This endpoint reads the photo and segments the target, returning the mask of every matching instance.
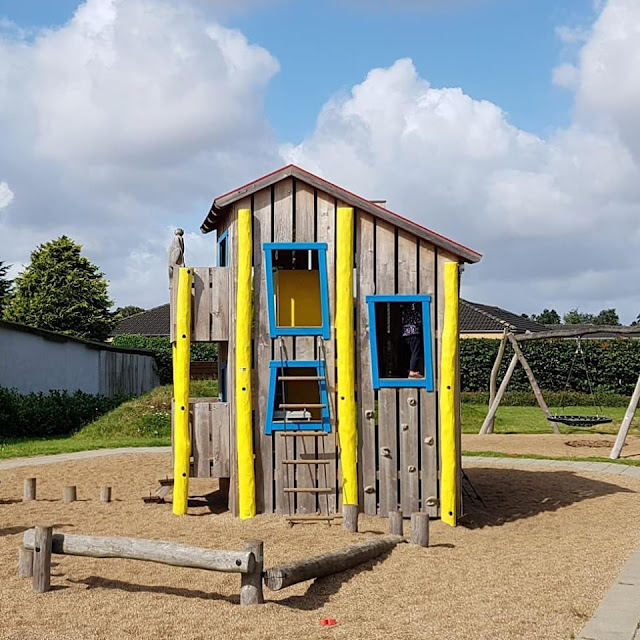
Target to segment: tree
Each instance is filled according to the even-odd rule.
[[[13,290],[4,313],[5,319],[39,328],[60,332],[83,338],[103,340],[108,336],[113,322],[109,309],[112,304],[107,292],[108,284],[102,272],[86,258],[81,255],[81,246],[66,236],[41,245],[30,254],[31,263],[16,277]]]
[[[11,289],[12,281],[7,278],[7,273],[11,265],[4,265],[3,261],[0,261],[0,313],[6,305],[6,301]]]
[[[545,308],[539,315],[532,314],[531,319],[539,323],[544,324],[551,324],[555,325],[561,323],[561,319],[558,313],[553,309],[550,310]]]
[[[595,318],[593,314],[585,313],[581,313],[576,309],[571,309],[568,313],[564,315],[563,320],[565,324],[593,324]]]
[[[593,323],[597,325],[618,326],[621,324],[617,313],[614,307],[613,309],[604,309],[600,311],[598,315],[594,319]]]
[[[127,305],[129,306],[119,307],[113,312],[113,319],[117,322],[125,318],[145,311],[145,309],[134,305]]]

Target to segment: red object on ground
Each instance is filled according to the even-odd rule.
[[[319,621],[321,626],[332,626],[337,624],[337,622],[335,618],[325,618],[327,619],[322,619]]]

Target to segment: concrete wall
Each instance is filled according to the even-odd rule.
[[[152,356],[144,352],[110,347],[71,338],[56,333],[23,327],[12,323],[0,322],[0,386],[17,389],[20,393],[45,392],[52,390],[82,391],[88,393],[112,396],[119,393],[130,395],[146,392],[159,384]]]

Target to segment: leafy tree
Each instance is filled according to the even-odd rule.
[[[605,309],[601,310],[597,316],[593,320],[594,324],[599,325],[618,326],[621,324],[617,313],[614,307],[611,309]]]
[[[108,336],[112,325],[112,317],[109,311],[112,302],[108,297],[107,289],[108,285],[103,273],[85,257],[81,256],[81,246],[66,236],[41,245],[31,253],[31,262],[15,279],[14,290],[10,296],[4,314],[5,319],[40,328],[56,331],[83,338],[103,340]]]
[[[8,296],[11,289],[12,282],[6,277],[9,269],[11,265],[4,265],[3,261],[0,261],[0,313],[6,305],[6,300]]]
[[[114,321],[119,321],[125,318],[145,311],[145,309],[134,305],[127,305],[129,306],[120,307],[116,308],[113,314]]]
[[[565,324],[593,324],[596,317],[592,314],[586,313],[580,313],[577,309],[573,309],[564,315],[563,320]]]
[[[545,308],[539,315],[532,314],[531,319],[539,323],[544,324],[551,324],[555,325],[561,323],[561,319],[559,314],[553,309],[550,310]]]

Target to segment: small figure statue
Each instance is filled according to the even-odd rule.
[[[170,286],[171,286],[174,267],[181,267],[185,265],[184,258],[184,241],[183,236],[184,232],[182,228],[177,228],[174,232],[174,237],[169,248],[169,265],[168,269],[169,273]]]

